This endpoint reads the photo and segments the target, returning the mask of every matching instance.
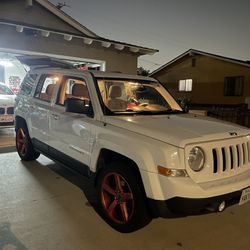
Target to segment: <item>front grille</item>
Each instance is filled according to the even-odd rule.
[[[242,142],[244,143],[240,143],[228,146],[221,147],[217,147],[212,149],[213,161],[213,172],[214,174],[237,170],[237,169],[246,167],[249,164],[250,160],[250,143],[248,142]]]
[[[194,146],[200,147],[204,151],[205,157],[205,164],[203,170],[199,172],[192,171],[190,167],[189,168],[188,157],[186,159],[186,164],[188,173],[191,178],[197,183],[207,183],[211,181],[226,179],[230,181],[229,177],[235,177],[240,178],[239,176],[244,173],[248,171],[250,175],[250,136],[238,136],[240,137],[229,138],[227,139],[208,142],[203,142],[199,144],[190,144],[185,148],[186,154],[188,156],[190,152]]]
[[[14,107],[8,107],[7,110],[7,114],[14,114]]]
[[[5,114],[5,108],[0,108],[0,114]]]

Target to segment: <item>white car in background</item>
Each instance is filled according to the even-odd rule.
[[[9,87],[4,84],[5,83],[0,83],[0,128],[7,127],[13,127],[14,123],[14,109],[15,97],[16,97]]]

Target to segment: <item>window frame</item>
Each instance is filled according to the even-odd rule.
[[[63,87],[66,83],[67,80],[69,79],[83,81],[85,84],[87,88],[89,96],[90,102],[91,100],[91,98],[89,88],[87,82],[87,80],[82,77],[67,75],[63,75],[61,79],[60,85],[59,89],[57,93],[55,105],[58,105],[62,107],[66,107],[64,106],[66,105],[59,103],[59,101]]]
[[[193,88],[193,80],[192,78],[188,78],[186,79],[180,79],[178,82],[178,91],[181,92],[192,92]],[[182,81],[182,85],[184,82],[184,89],[180,89],[180,85]],[[191,83],[191,88],[190,90],[190,86],[189,84]],[[189,82],[190,80],[191,82]]]
[[[54,90],[50,100],[45,100],[40,98],[40,96],[42,92],[41,92],[43,88],[45,81],[45,79],[51,77],[51,78],[55,77],[59,77],[59,81],[58,82],[62,81],[61,80],[61,77],[57,74],[41,74],[39,80],[38,79],[37,83],[33,96],[36,100],[39,100],[46,103],[51,103],[51,102],[53,98],[54,92],[55,94],[55,90]],[[37,94],[39,93],[39,97],[36,96],[36,94]],[[40,91],[38,92],[38,89],[41,87]],[[55,83],[56,86],[59,83]],[[41,83],[42,83],[42,85],[38,85]]]
[[[239,97],[243,96],[244,91],[244,87],[245,77],[243,76],[228,76],[224,78],[224,96],[233,97]],[[237,80],[240,80],[240,84],[238,93],[237,95],[236,90],[235,86],[237,85]],[[233,89],[230,90],[230,86],[227,85],[230,85],[230,80],[234,80],[233,84]],[[232,89],[232,86],[231,87]]]
[[[39,78],[39,74],[37,73],[27,73],[22,82],[19,93],[18,94],[25,96],[29,96],[31,95],[33,90],[36,85],[36,81],[37,82]],[[31,77],[29,76],[34,75],[36,76],[35,79],[31,79],[33,80],[31,89],[30,89],[29,93],[26,93],[23,89],[26,84],[27,87],[26,83],[28,78],[30,79]]]

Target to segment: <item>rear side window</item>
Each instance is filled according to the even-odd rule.
[[[57,104],[62,105],[64,105],[66,100],[71,98],[76,99],[86,100],[90,101],[89,92],[86,83],[83,79],[75,77],[73,77],[65,76],[62,81],[62,82],[58,96],[57,100]]]
[[[59,80],[59,78],[55,75],[43,75],[39,80],[35,93],[34,97],[44,101],[49,102],[51,101],[54,91],[55,87]]]
[[[37,74],[27,74],[22,83],[21,88],[19,93],[26,96],[30,95],[31,92],[35,83],[37,78]]]

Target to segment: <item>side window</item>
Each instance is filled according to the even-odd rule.
[[[47,102],[50,102],[52,98],[52,96],[54,92],[55,87],[59,80],[59,79],[57,76],[53,75],[43,75],[39,80],[39,82],[38,82],[34,97]]]
[[[64,105],[66,100],[70,98],[77,99],[85,100],[89,101],[90,100],[89,93],[86,83],[83,79],[79,79],[74,77],[65,77],[62,82],[62,84],[59,93],[58,92],[57,104],[62,105]]]
[[[31,94],[33,88],[37,78],[37,74],[27,74],[24,79],[22,83],[21,88],[19,93],[22,95],[23,95],[27,96]]]

